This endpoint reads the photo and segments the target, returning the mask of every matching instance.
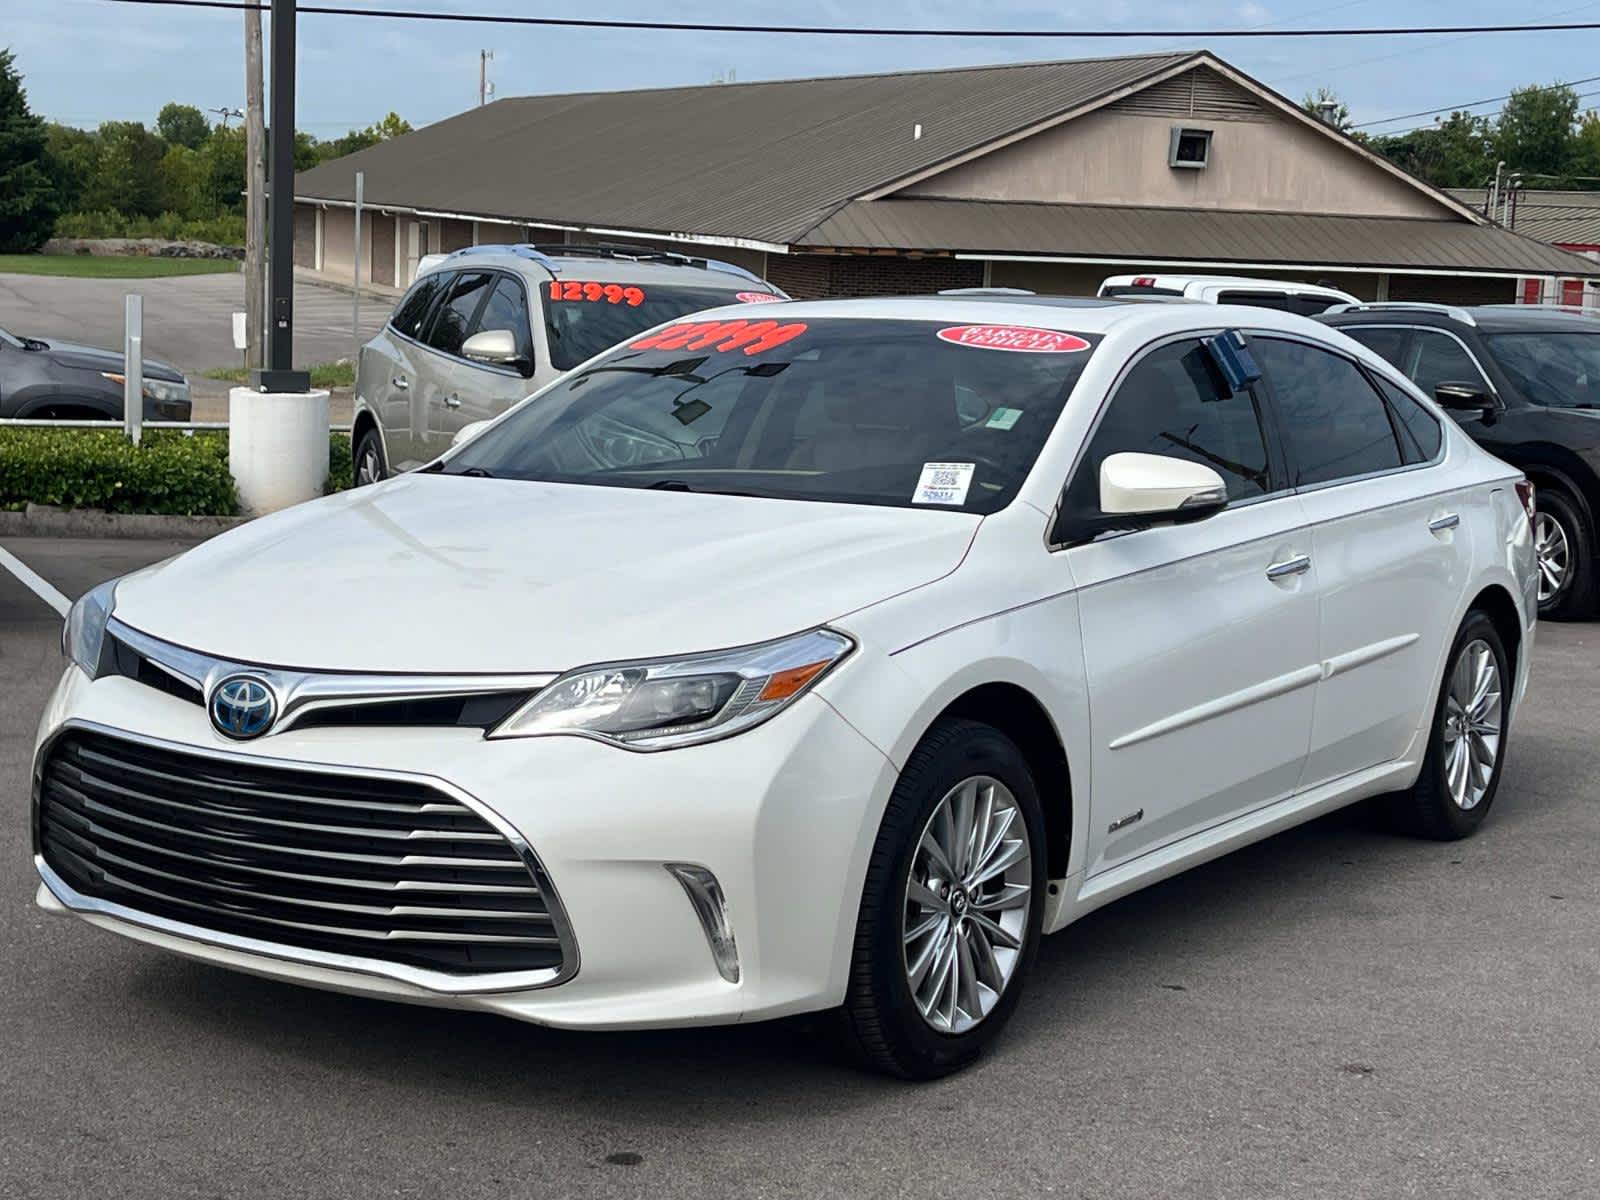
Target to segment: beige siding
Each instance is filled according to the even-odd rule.
[[[341,280],[351,280],[353,268],[353,238],[354,212],[350,209],[329,207],[323,211],[323,244],[322,273]]]
[[[368,262],[371,266],[363,272],[363,277],[375,283],[392,286],[396,285],[395,270],[395,253],[398,219],[392,215],[379,213],[372,216],[370,225]]]
[[[1444,205],[1324,135],[1276,113],[1244,119],[1213,114],[1198,118],[1123,110],[1095,112],[958,166],[903,190],[902,195],[1000,200],[1438,218],[1449,214]],[[1210,165],[1200,170],[1169,167],[1170,134],[1175,122],[1214,130]]]

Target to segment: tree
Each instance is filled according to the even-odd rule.
[[[83,197],[94,170],[98,148],[94,132],[53,122],[46,125],[47,157],[61,211],[70,212],[81,209]]]
[[[159,136],[171,146],[180,146],[192,150],[198,150],[209,136],[210,126],[202,112],[197,107],[170,101],[159,112],[156,125]]]
[[[1370,144],[1373,149],[1404,169],[1438,187],[1480,187],[1494,172],[1494,129],[1487,120],[1464,111],[1457,111],[1435,125],[1397,134],[1373,138]]]
[[[315,147],[316,161],[320,163],[347,155],[413,131],[413,126],[391,110],[380,122],[359,130],[351,130],[339,138],[317,143]]]
[[[1341,131],[1348,131],[1350,114],[1348,107],[1333,90],[1325,86],[1320,86],[1315,91],[1306,94],[1300,103],[1303,109],[1318,119]]]
[[[209,206],[205,215],[242,211],[243,195],[246,185],[246,133],[242,127],[228,128],[219,125],[213,127],[211,135],[200,153],[201,164],[200,175]]]
[[[114,211],[131,216],[157,216],[164,208],[161,162],[166,150],[165,143],[138,121],[103,122],[98,129],[94,170],[87,182],[83,199],[84,208],[94,211]]]
[[[1583,186],[1593,188],[1596,177],[1600,177],[1600,114],[1590,111],[1584,115],[1579,124],[1574,140],[1571,168],[1574,175],[1583,179]]]
[[[1502,109],[1495,133],[1495,148],[1498,158],[1506,162],[1509,169],[1531,175],[1563,177],[1570,173],[1575,148],[1573,135],[1579,107],[1578,96],[1572,88],[1562,85],[1547,87],[1531,86],[1513,91]]]
[[[29,109],[20,73],[16,70],[10,49],[0,50],[0,252],[14,253],[35,251],[51,234],[59,210],[54,174],[48,159],[46,123]]]

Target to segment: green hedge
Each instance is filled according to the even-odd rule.
[[[228,449],[226,433],[202,432],[191,435],[168,430],[149,430],[138,448],[117,431],[101,430],[0,427],[0,509],[20,510],[30,503],[72,508],[93,508],[110,512],[197,515],[234,515],[238,509],[235,485],[228,468]],[[351,449],[348,434],[330,434],[329,492],[352,486]]]
[[[171,240],[192,240],[227,246],[242,246],[245,240],[244,217],[237,214],[223,214],[208,218],[185,218],[174,212],[165,212],[153,217],[130,216],[114,211],[68,212],[57,219],[54,235],[67,238],[150,237]]]

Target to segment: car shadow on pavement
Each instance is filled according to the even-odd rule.
[[[289,1072],[328,1071],[347,1081],[367,1077],[429,1103],[443,1092],[499,1104],[560,1104],[633,1120],[669,1114],[678,1125],[719,1124],[743,1104],[749,1121],[775,1120],[798,1107],[848,1108],[903,1085],[855,1071],[827,1035],[826,1018],[816,1016],[743,1026],[617,1033],[573,1032],[533,1026],[493,1015],[370,1000],[264,980],[152,952],[142,954],[132,977],[104,984],[127,988],[127,1003],[147,1007],[153,1019],[194,1025],[207,1042],[271,1048]],[[1459,850],[1384,834],[1368,810],[1358,806],[1319,819],[1124,898],[1044,941],[1015,1021],[985,1062],[1071,1062],[1070,1046],[1076,1030],[1120,1021],[1136,999],[1184,991],[1209,969],[1219,944],[1238,945],[1263,936],[1262,914],[1273,913],[1272,938],[1316,937],[1315,923],[1379,918],[1407,905],[1407,876],[1461,857]],[[1176,1044],[1194,1036],[1179,1018],[1160,1018],[1155,1027]],[[1516,798],[1503,792],[1502,826],[1516,821]],[[982,1062],[965,1079],[981,1083]]]

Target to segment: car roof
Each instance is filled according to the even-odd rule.
[[[1482,332],[1553,332],[1600,333],[1600,317],[1549,306],[1515,304],[1466,306],[1408,305],[1403,302],[1390,302],[1319,315],[1318,319],[1334,327],[1404,324],[1448,329],[1471,326]]]
[[[1192,285],[1246,286],[1261,290],[1292,292],[1315,292],[1323,294],[1348,295],[1342,290],[1328,285],[1289,280],[1232,275],[1180,274],[1157,274],[1148,272],[1107,277],[1100,286],[1134,286],[1136,280],[1149,280],[1152,287],[1183,288]]]
[[[638,247],[605,245],[573,246],[520,243],[512,244],[483,244],[454,251],[429,266],[430,271],[457,269],[475,264],[508,267],[542,281],[554,277],[587,281],[666,285],[677,284],[733,291],[752,290],[770,291],[772,286],[753,273],[731,263]]]
[[[760,306],[762,319],[817,320],[836,318],[937,321],[952,325],[1015,325],[1083,334],[1102,334],[1127,327],[1143,326],[1155,333],[1212,330],[1235,326],[1327,335],[1327,330],[1304,317],[1279,310],[1247,306],[1188,303],[1153,303],[1138,297],[1097,298],[967,293],[963,294],[847,299],[793,300]],[[747,305],[735,305],[694,314],[691,319],[697,321],[750,316]]]

